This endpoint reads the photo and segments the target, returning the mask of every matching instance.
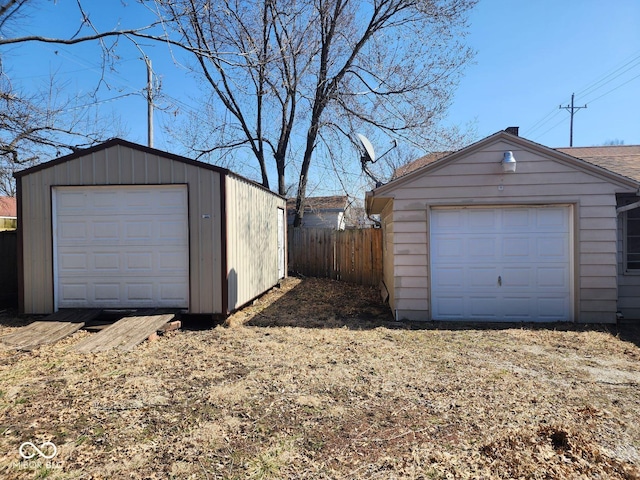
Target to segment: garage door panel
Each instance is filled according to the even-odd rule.
[[[551,321],[566,320],[566,312],[569,307],[567,299],[563,296],[550,297],[540,296],[537,300],[539,318],[546,321]]]
[[[432,277],[431,284],[432,318],[436,319],[513,320],[569,320],[571,315],[572,293],[571,281],[570,208],[565,206],[552,207],[517,207],[432,209],[431,214],[430,248]],[[442,233],[442,227],[456,233]]]
[[[567,257],[569,248],[566,235],[564,236],[552,236],[551,235],[543,237],[537,239],[537,255],[540,261],[544,261],[550,259],[556,262],[558,258],[563,259]]]
[[[173,303],[174,301],[183,299],[187,294],[187,287],[182,283],[161,282],[160,285],[160,297],[161,303]]]
[[[554,231],[555,232],[560,231],[569,232],[569,227],[568,216],[567,216],[565,207],[549,207],[538,209],[536,217],[536,230],[540,232]]]
[[[58,238],[67,242],[86,242],[88,235],[88,229],[86,223],[73,220],[58,221]]]
[[[466,251],[475,261],[479,261],[481,262],[486,260],[495,258],[497,251],[495,238],[491,236],[483,236],[473,235],[466,240],[466,248],[459,253],[464,254]],[[464,258],[469,255],[463,255],[460,259]]]
[[[152,301],[154,297],[153,294],[153,283],[145,283],[133,284],[129,283],[125,285],[126,293],[126,298],[131,301]]]
[[[473,215],[469,215],[469,210],[466,211],[466,225],[469,233],[480,232],[485,232],[488,230],[494,230],[497,220],[495,213],[492,209],[478,209],[473,212]]]
[[[529,209],[517,208],[511,208],[504,211],[502,218],[502,223],[505,229],[512,232],[521,231],[529,231],[531,223],[531,213]]]
[[[527,295],[513,295],[505,294],[501,301],[502,301],[504,308],[504,316],[508,318],[520,321],[527,321],[533,319],[536,311],[535,301]]]
[[[67,302],[80,301],[84,302],[88,295],[88,285],[84,283],[76,283],[70,282],[62,285],[59,293],[61,298]]]
[[[93,253],[93,267],[95,273],[115,271],[116,272],[120,270],[120,254],[117,252],[101,252],[97,251]]]
[[[96,242],[112,243],[117,241],[120,239],[121,233],[120,223],[116,219],[110,220],[94,219],[96,220],[90,220],[91,234],[92,240]]]
[[[495,307],[495,303],[499,301],[498,295],[486,294],[484,295],[472,295],[468,297],[469,313],[469,318],[474,319],[497,319],[497,315]]]
[[[560,265],[558,266],[538,266],[536,270],[537,278],[537,284],[543,289],[558,289],[568,290],[570,281],[567,270],[564,266]]]
[[[498,273],[496,268],[491,266],[485,267],[469,266],[463,278],[467,279],[467,284],[469,287],[478,288],[488,287],[492,288],[497,283]]]
[[[84,253],[69,252],[59,256],[59,261],[58,263],[60,271],[65,272],[84,272],[87,268],[88,262],[87,255]]]
[[[136,220],[136,218],[131,218],[124,221],[124,242],[138,241],[142,241],[148,244],[151,244],[153,237],[153,222],[149,221],[150,220],[144,221]]]
[[[449,235],[440,235],[438,240],[437,247],[437,255],[440,257],[448,257],[455,261],[463,253],[465,245],[462,239],[455,236]]]
[[[127,252],[125,255],[126,264],[125,271],[129,273],[133,273],[146,272],[151,273],[153,270],[153,259],[154,255],[150,252],[145,250],[146,251],[132,252]]]
[[[433,272],[433,283],[442,288],[460,288],[464,286],[464,282],[465,276],[463,267],[450,266],[446,267],[438,267]]]
[[[432,228],[437,229],[438,232],[445,234],[459,231],[464,227],[463,210],[452,210],[442,210],[437,217],[432,217]]]
[[[460,295],[453,296],[441,295],[435,301],[434,307],[444,319],[461,320],[465,318],[465,307],[464,309],[465,298]]]
[[[526,258],[530,257],[532,253],[531,248],[531,241],[529,237],[507,235],[501,240],[502,252],[503,257],[522,257]]]
[[[126,307],[161,306],[183,308],[188,307],[188,214],[186,185],[174,186],[71,187],[59,187],[54,190],[56,216],[56,291],[58,308],[73,307]]]
[[[496,271],[500,270],[500,284],[497,286],[504,288],[505,290],[516,289],[520,289],[527,290],[535,288],[535,267],[531,266],[507,266],[499,269],[496,267]]]

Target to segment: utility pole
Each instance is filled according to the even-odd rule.
[[[572,92],[571,99],[571,104],[563,107],[561,104],[559,107],[561,109],[565,109],[570,112],[570,147],[574,146],[573,145],[573,119],[575,112],[580,109],[587,108],[586,103],[583,107],[578,107],[574,106],[574,98],[575,94]]]
[[[154,137],[153,128],[153,75],[151,61],[146,55],[144,58],[146,64],[147,70],[147,107],[148,135],[148,146],[153,148],[153,135]]]

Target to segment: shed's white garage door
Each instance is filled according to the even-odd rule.
[[[54,271],[56,308],[85,307],[116,308],[157,306],[183,308],[188,307],[188,222],[187,187],[183,185],[157,186],[71,187],[55,187],[53,193],[54,244]]]
[[[431,261],[432,317],[437,320],[540,321],[567,321],[571,319],[571,209],[567,206],[547,207],[479,208],[445,208],[431,210]]]

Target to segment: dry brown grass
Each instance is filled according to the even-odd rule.
[[[146,342],[130,353],[75,354],[70,348],[89,333],[81,331],[57,344],[29,352],[0,351],[0,478],[174,478],[178,479],[267,478],[416,478],[550,479],[563,478],[640,478],[640,349],[636,343],[598,329],[499,327],[493,328],[453,325],[401,325],[391,321],[375,290],[317,279],[293,279],[229,319],[226,325],[207,330],[170,333],[153,342]],[[18,447],[28,439],[39,445],[47,439],[57,444],[59,453],[51,462],[19,460]],[[7,318],[0,327],[0,336],[18,327]]]

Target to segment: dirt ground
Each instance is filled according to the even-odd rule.
[[[507,479],[640,479],[640,336],[637,331],[567,326],[411,324],[393,322],[387,308],[380,304],[378,290],[326,280],[291,278],[250,306],[231,316],[225,324],[206,329],[171,332],[154,341],[141,344],[131,353],[75,354],[70,348],[90,333],[82,330],[55,344],[26,353],[0,349],[0,478],[103,479],[305,479]],[[0,320],[0,337],[28,321],[4,315]],[[51,459],[42,458],[26,441],[42,449]],[[32,459],[21,459],[20,446],[25,454],[37,453]]]

